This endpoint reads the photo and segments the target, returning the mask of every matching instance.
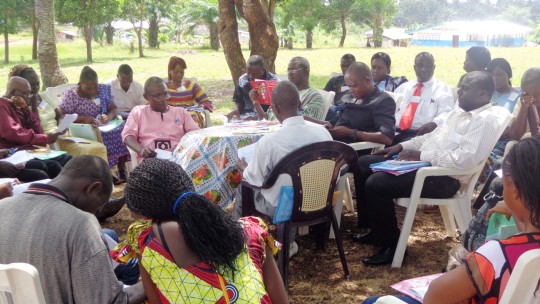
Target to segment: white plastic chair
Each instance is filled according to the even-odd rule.
[[[339,178],[337,187],[336,187],[340,194],[336,201],[336,203],[333,207],[334,212],[336,215],[338,227],[340,224],[342,209],[344,203],[349,211],[354,211],[354,207],[350,185],[350,181],[349,178],[352,177],[352,173],[347,173],[346,175]],[[382,144],[371,142],[358,142],[349,144],[352,148],[356,151],[371,149],[374,151],[384,148],[384,144]],[[334,240],[335,236],[334,231],[331,228],[329,238]]]
[[[472,192],[488,157],[478,165],[468,170],[463,171],[440,167],[428,167],[420,168],[417,172],[410,198],[401,198],[395,199],[398,205],[407,207],[407,209],[396,250],[393,258],[392,267],[401,267],[409,236],[415,216],[418,204],[439,205],[445,227],[449,236],[453,237],[457,236],[456,231],[456,221],[461,232],[465,232],[472,218],[471,205]],[[444,199],[429,199],[420,197],[425,179],[430,176],[471,176],[468,183],[462,183],[461,188],[452,198]],[[501,112],[498,133],[495,138],[500,138],[511,119],[511,115],[501,115],[505,112]]]
[[[403,99],[403,95],[401,94],[393,93],[395,92],[386,91],[386,93],[390,95],[394,100],[396,105],[396,112],[398,111],[400,104],[401,103]]]
[[[528,303],[532,303],[534,302],[529,302],[533,296],[538,286],[538,283],[540,279],[540,259],[540,249],[535,249],[526,252],[520,256],[513,270],[502,296],[499,300],[499,304]]]
[[[324,102],[324,115],[323,120],[326,116],[328,112],[328,111],[332,105],[334,100],[335,94],[335,92],[331,91],[330,92],[323,90],[316,90],[322,95]]]
[[[55,108],[58,107],[59,99],[63,92],[76,86],[78,84],[71,83],[67,83],[69,84],[64,84],[54,87],[49,87],[44,91],[40,93],[39,93],[42,98],[42,99],[46,100],[49,104],[54,106]]]
[[[458,100],[458,93],[457,93],[459,88],[457,87],[453,87],[452,89],[452,93],[454,100],[455,104]]]
[[[10,303],[19,304],[46,304],[37,269],[32,265],[24,263],[13,263],[11,264],[0,264],[0,304],[6,304]],[[12,297],[8,297],[6,293],[9,293]],[[13,302],[9,301],[10,298],[14,301]]]

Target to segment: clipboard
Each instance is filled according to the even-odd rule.
[[[76,137],[78,137],[95,141],[99,141],[96,134],[95,133],[92,125],[88,124],[72,123],[69,127],[69,131],[71,136]]]

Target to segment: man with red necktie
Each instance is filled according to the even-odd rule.
[[[417,136],[431,132],[438,125],[442,123],[447,112],[451,111],[454,107],[454,100],[451,88],[445,83],[434,78],[435,65],[433,56],[427,52],[420,52],[415,59],[414,69],[418,80],[405,83],[397,88],[394,93],[403,95],[403,100],[396,112],[396,134],[393,144],[396,144]]]

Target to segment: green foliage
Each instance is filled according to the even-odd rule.
[[[322,3],[320,0],[284,0],[278,3],[282,10],[282,19],[279,24],[284,28],[288,28],[288,24],[293,24],[297,27],[305,31],[313,31],[320,21],[326,7]]]
[[[117,0],[56,0],[55,7],[57,20],[62,23],[72,23],[81,28],[91,25],[101,25],[109,23],[120,16],[120,2]]]
[[[369,26],[373,31],[373,41],[375,47],[381,47],[382,45],[384,28],[389,27],[395,14],[397,13],[397,5],[396,0],[357,0],[353,6],[354,18],[356,22],[363,23]]]
[[[27,22],[28,18],[27,13],[29,5],[33,5],[33,1],[27,0],[0,0],[0,32],[5,33],[9,33],[13,34],[19,31],[23,20]]]
[[[416,29],[431,25],[438,24],[450,20],[454,14],[452,7],[446,0],[400,0],[398,7],[398,11],[394,20],[394,25],[408,29]]]

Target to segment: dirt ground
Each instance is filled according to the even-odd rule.
[[[418,212],[410,236],[408,246],[408,255],[405,259],[402,268],[392,268],[388,265],[367,267],[362,264],[361,260],[373,253],[378,249],[370,245],[363,245],[352,242],[349,238],[350,231],[355,231],[356,223],[356,214],[352,212],[343,213],[341,224],[345,253],[350,273],[350,280],[345,280],[336,245],[334,240],[327,240],[325,250],[317,250],[312,237],[308,235],[297,237],[299,248],[299,253],[291,259],[289,264],[290,274],[289,296],[291,303],[333,303],[346,304],[359,303],[369,296],[395,293],[389,286],[404,279],[441,272],[446,265],[448,250],[459,241],[447,236],[440,213],[430,214]],[[125,237],[126,229],[132,221],[128,208],[124,207],[117,215],[107,220],[102,226],[115,229],[121,238]],[[405,209],[397,206],[398,219],[401,224]],[[117,187],[113,193],[113,197],[121,196],[123,192],[123,186]]]

